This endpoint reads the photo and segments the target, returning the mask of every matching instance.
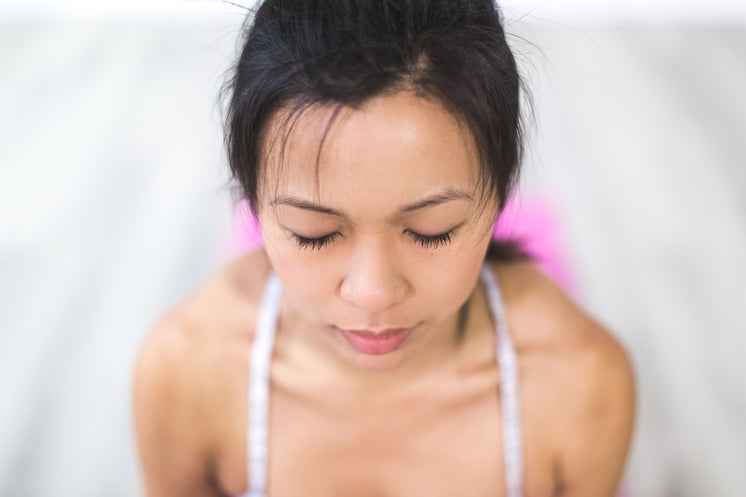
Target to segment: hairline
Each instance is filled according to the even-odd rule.
[[[500,201],[498,185],[491,185],[485,172],[489,171],[483,152],[480,148],[478,138],[474,130],[475,124],[470,122],[464,114],[452,111],[452,106],[435,92],[430,91],[408,79],[400,82],[357,102],[346,103],[339,100],[323,100],[304,102],[304,95],[297,96],[280,105],[269,116],[259,138],[259,153],[258,176],[255,193],[257,200],[256,211],[260,208],[259,193],[266,180],[266,168],[273,153],[279,143],[279,156],[274,157],[280,168],[285,162],[285,150],[298,122],[305,113],[315,108],[330,107],[332,111],[324,127],[324,131],[320,139],[315,164],[314,200],[320,204],[319,170],[321,153],[329,133],[335,124],[343,109],[358,110],[374,99],[402,94],[407,94],[436,104],[456,121],[460,133],[467,147],[471,147],[476,152],[478,165],[477,186],[481,187],[479,202],[484,210],[492,200]],[[270,133],[274,127],[276,132]],[[278,119],[282,119],[278,125]]]

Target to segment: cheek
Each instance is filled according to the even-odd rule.
[[[473,238],[459,247],[455,254],[445,261],[441,261],[437,266],[423,267],[416,285],[420,296],[421,302],[434,312],[438,320],[444,319],[457,312],[470,296],[474,289],[479,275],[490,238],[489,233],[484,237],[480,233],[475,233]]]
[[[319,254],[315,252],[299,250],[295,242],[287,237],[280,229],[271,228],[262,231],[265,237],[265,250],[275,272],[283,283],[284,291],[289,301],[307,317],[316,316],[323,310],[324,304],[329,302],[330,295],[334,292],[335,287],[331,277],[331,273],[325,264],[320,264],[317,258]]]

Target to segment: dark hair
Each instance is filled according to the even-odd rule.
[[[318,103],[355,108],[374,97],[404,90],[438,101],[471,131],[481,162],[481,185],[483,195],[497,197],[500,212],[517,179],[523,153],[523,131],[520,105],[522,84],[513,55],[507,43],[499,11],[493,0],[264,0],[247,20],[241,54],[226,89],[230,95],[226,118],[226,143],[231,171],[254,211],[258,206],[257,192],[267,130],[270,121],[283,109],[289,109],[292,116]],[[488,257],[510,259],[520,255],[514,243],[491,246]]]

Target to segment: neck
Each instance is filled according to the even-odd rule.
[[[278,354],[292,370],[297,371],[304,384],[310,380],[341,394],[351,396],[358,394],[366,397],[410,392],[434,380],[442,380],[455,375],[476,360],[484,360],[474,355],[474,347],[467,346],[476,323],[481,323],[485,299],[481,286],[477,285],[475,290],[462,308],[462,312],[456,312],[431,330],[430,339],[414,350],[406,350],[406,355],[400,358],[362,357],[359,363],[355,363],[342,356],[322,331],[304,319],[287,301],[283,301],[276,343]],[[382,363],[388,367],[376,367]]]

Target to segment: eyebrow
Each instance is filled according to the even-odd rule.
[[[399,214],[405,214],[428,207],[445,203],[454,200],[460,200],[473,201],[473,195],[468,192],[451,188],[446,188],[440,192],[436,193],[414,203],[406,205],[399,209]],[[274,199],[270,204],[271,206],[286,205],[315,212],[346,218],[345,214],[337,210],[294,196],[281,196]]]

